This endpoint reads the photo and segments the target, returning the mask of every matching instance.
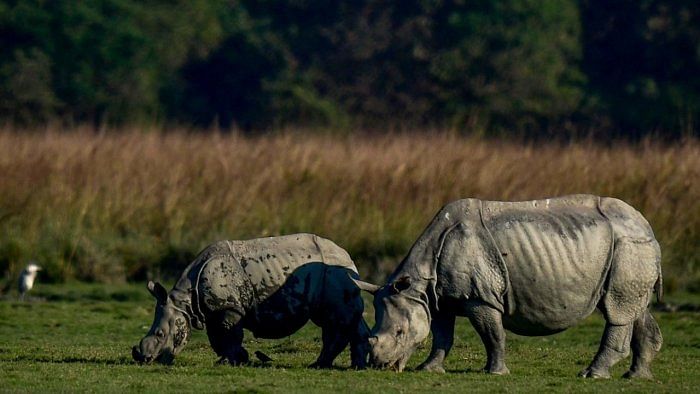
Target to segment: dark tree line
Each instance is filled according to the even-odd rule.
[[[0,122],[31,125],[52,121],[95,124],[174,123],[257,129],[287,125],[346,127],[436,126],[493,133],[612,133],[635,137],[651,133],[673,136],[697,134],[700,111],[700,7],[695,0],[469,0],[340,1],[316,2],[301,0],[212,1],[200,0],[17,0],[0,2]]]

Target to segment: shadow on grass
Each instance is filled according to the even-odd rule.
[[[23,355],[19,355],[14,357],[2,360],[0,362],[20,362],[43,363],[68,364],[82,364],[101,365],[105,366],[110,365],[133,365],[160,371],[164,367],[172,367],[159,364],[139,365],[129,357],[107,358],[73,356],[59,357],[54,357]],[[330,368],[321,369],[305,367],[301,367],[297,365],[268,362],[265,363],[257,361],[252,361],[240,367],[267,369],[303,369],[325,371],[355,371],[355,368],[334,366]],[[216,368],[239,368],[238,366],[220,365],[212,362],[209,366]],[[172,365],[177,367],[177,364]]]
[[[129,357],[109,358],[83,357],[77,356],[55,357],[29,356],[30,355],[19,355],[6,360],[4,362],[24,362],[47,363],[73,363],[84,364],[107,365],[128,365],[132,364],[136,365],[134,361]]]
[[[485,375],[483,376],[490,375],[482,368],[469,368],[459,369],[455,368],[453,369],[446,369],[446,373],[451,374],[474,374]],[[425,371],[421,371],[415,370],[414,371],[419,372],[423,372]]]
[[[358,371],[359,369],[347,366],[349,367],[334,366],[327,368],[314,368],[307,365],[307,366],[294,365],[286,363],[269,362],[251,361],[239,366],[232,366],[229,364],[220,364],[214,363],[214,366],[218,368],[236,368],[243,367],[250,368],[273,369],[301,369],[306,370],[329,371]],[[372,368],[365,368],[368,370]]]

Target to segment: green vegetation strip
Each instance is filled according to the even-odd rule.
[[[490,376],[479,372],[485,361],[483,348],[476,334],[465,319],[458,320],[456,344],[446,363],[448,373],[444,374],[366,370],[360,371],[349,370],[349,355],[346,350],[337,360],[334,370],[310,370],[305,367],[314,361],[320,349],[320,330],[309,324],[292,337],[279,340],[257,340],[248,334],[244,344],[251,354],[258,349],[274,359],[264,366],[258,361],[247,367],[214,366],[216,358],[203,332],[197,332],[173,366],[139,366],[131,360],[130,349],[146,332],[152,321],[153,303],[142,286],[105,287],[100,285],[71,284],[59,286],[41,286],[29,302],[22,303],[6,298],[0,302],[0,391],[45,392],[70,391],[121,392],[197,392],[329,392],[424,392],[430,390],[453,392],[534,392],[553,391],[576,392],[691,392],[700,385],[700,316],[692,313],[654,313],[664,334],[664,347],[653,365],[655,381],[628,381],[620,378],[630,362],[628,358],[613,368],[613,379],[596,381],[577,378],[576,373],[586,366],[595,352],[603,329],[603,320],[595,314],[579,326],[554,336],[529,338],[509,334],[507,360],[512,373],[508,376]],[[411,361],[408,367],[415,367],[427,354],[430,345],[428,340]],[[671,300],[678,303],[698,301],[691,298]],[[368,307],[368,323],[372,322],[372,310]]]

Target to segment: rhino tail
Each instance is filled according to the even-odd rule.
[[[658,303],[662,303],[663,301],[663,281],[661,272],[659,269],[659,273],[656,281],[654,285],[654,290],[656,294],[657,302]]]
[[[661,264],[661,252],[659,244],[655,240],[656,250],[656,257],[657,275],[657,279],[654,285],[654,290],[656,294],[657,302],[662,304],[663,300],[663,280]]]

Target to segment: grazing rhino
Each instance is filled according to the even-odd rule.
[[[495,374],[510,373],[505,364],[505,328],[519,335],[534,336],[548,335],[562,331],[591,314],[597,306],[602,313],[606,324],[600,347],[591,364],[580,375],[586,377],[609,377],[609,368],[628,355],[631,345],[634,359],[626,377],[651,377],[650,364],[663,343],[659,327],[647,309],[653,289],[661,297],[660,249],[650,226],[643,216],[629,205],[617,199],[585,195],[520,202],[496,202],[465,199],[451,203],[442,208],[412,247],[408,254],[382,287],[356,280],[359,287],[374,294],[376,322],[370,337],[370,362],[376,366],[403,370],[413,350],[433,331],[432,352],[419,369],[444,372],[443,361],[452,347],[455,316],[467,316],[483,341],[487,355],[486,371]]]
[[[187,343],[192,327],[200,329],[206,328],[210,344],[222,363],[239,364],[248,362],[248,353],[242,346],[244,327],[260,338],[280,338],[288,336],[300,329],[309,319],[322,328],[322,351],[312,367],[327,368],[350,342],[352,367],[365,368],[369,330],[362,317],[363,302],[352,278],[358,278],[357,269],[347,252],[331,241],[311,234],[297,234],[285,236],[239,241],[219,241],[204,249],[186,269],[169,294],[161,284],[149,282],[148,288],[157,301],[154,322],[149,332],[131,352],[135,361],[148,363],[154,361],[169,364]]]

